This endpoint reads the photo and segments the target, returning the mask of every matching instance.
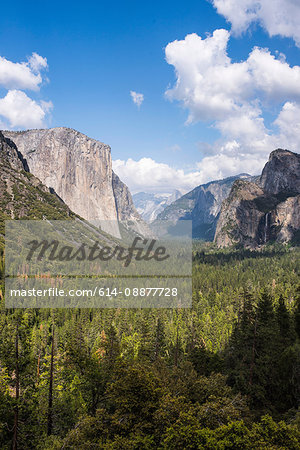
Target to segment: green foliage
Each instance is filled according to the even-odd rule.
[[[299,449],[299,444],[300,434],[296,427],[288,426],[283,422],[275,423],[270,416],[264,416],[259,423],[247,427],[243,421],[234,421],[226,425],[221,426],[214,430],[200,427],[196,419],[192,416],[184,414],[181,420],[168,429],[162,445],[162,449],[176,449],[180,448],[189,449],[251,449]]]
[[[168,310],[110,309],[28,310],[7,310],[2,306],[0,317],[1,340],[0,345],[0,448],[10,448],[14,423],[16,380],[16,363],[19,367],[20,385],[18,439],[19,447],[23,449],[94,448],[113,449],[244,448],[300,448],[297,408],[300,395],[300,306],[298,282],[299,272],[299,250],[271,247],[262,252],[231,250],[222,251],[196,243],[193,264],[193,303],[190,309]],[[51,360],[51,324],[55,323],[53,387],[53,428],[51,436],[47,436],[48,401]],[[18,334],[19,354],[16,360],[15,341]]]

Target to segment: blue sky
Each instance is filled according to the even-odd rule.
[[[299,126],[300,72],[293,67],[299,64],[300,54],[298,28],[300,9],[292,0],[274,0],[272,9],[262,0],[259,11],[249,10],[255,2],[251,0],[233,0],[239,5],[230,9],[230,0],[214,0],[214,5],[206,0],[184,2],[92,1],[83,2],[59,1],[18,1],[1,4],[0,33],[0,55],[7,65],[0,65],[0,127],[15,129],[62,126],[74,128],[111,146],[115,170],[133,191],[143,190],[161,192],[178,187],[185,191],[202,182],[240,172],[258,173],[269,152],[277,146],[286,146],[297,151]],[[13,72],[20,68],[6,63],[25,63],[28,70],[10,77],[4,70]],[[130,90],[143,94],[144,100],[139,108],[132,100]],[[232,81],[222,84],[223,69],[229,74]],[[166,91],[174,86],[178,75],[180,79],[179,85],[166,96]],[[275,14],[281,7],[283,27]],[[256,46],[262,49],[248,60],[249,55]],[[36,58],[27,62],[34,52],[44,60]],[[227,30],[227,33],[213,34],[216,30]],[[166,57],[165,48],[169,48],[168,64]],[[15,110],[18,104],[23,113]],[[228,108],[219,113],[228,102]],[[293,132],[288,128],[291,120]],[[194,38],[186,39],[193,32]]]

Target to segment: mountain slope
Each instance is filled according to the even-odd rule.
[[[0,229],[0,233],[3,239],[4,227],[4,220],[9,219],[40,219],[47,218],[64,220],[75,216],[70,210],[68,206],[45,186],[36,177],[29,173],[25,162],[13,142],[5,138],[0,131]]]
[[[286,150],[279,149],[272,152],[268,161],[257,184],[241,181],[235,181],[227,199],[223,202],[217,226],[214,240],[219,247],[225,247],[229,245],[238,244],[254,248],[270,241],[286,242],[292,240],[296,241],[300,227],[300,155]]]
[[[113,171],[112,173],[112,183],[115,201],[117,215],[117,219],[126,229],[135,231],[135,232],[144,236],[150,236],[151,233],[147,225],[141,218],[134,206],[131,194],[128,188]]]
[[[72,231],[84,236],[89,239],[97,241],[106,245],[113,245],[117,240],[104,232],[92,226],[70,210],[68,206],[50,189],[44,185],[41,181],[28,171],[26,162],[12,141],[4,137],[0,131],[0,256],[2,256],[4,239],[5,225],[5,220],[13,219],[36,220],[35,219],[53,221],[52,226],[56,220],[61,221],[67,220],[74,221],[72,227]],[[73,234],[69,240],[74,243]]]
[[[118,217],[122,216],[126,220],[132,222],[134,227],[143,228],[143,223],[134,206],[130,195],[119,198],[121,181],[113,176],[110,147],[79,132],[68,128],[61,127],[52,129],[38,130],[30,130],[18,132],[4,130],[3,134],[14,142],[26,160],[29,170],[47,186],[53,189],[70,208],[73,211],[91,223],[100,224],[102,229],[111,234],[119,237]]]
[[[192,220],[193,226],[193,237],[206,240],[213,240],[215,232],[218,215],[220,211],[222,202],[229,194],[233,183],[237,179],[251,177],[246,174],[241,174],[236,176],[223,179],[224,180],[213,181],[197,187],[188,193],[184,195],[170,205],[165,208],[164,211],[157,216],[157,220],[165,220],[176,223],[179,220]]]

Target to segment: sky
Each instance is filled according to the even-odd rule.
[[[270,152],[279,147],[299,152],[300,134],[300,1],[294,0],[246,0],[150,1],[47,1],[16,1],[1,4],[0,29],[0,129],[22,129],[64,126],[72,128],[111,146],[114,170],[133,192],[171,192],[174,188],[186,192],[200,184],[240,173],[259,174]]]

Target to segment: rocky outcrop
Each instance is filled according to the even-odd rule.
[[[278,149],[270,153],[269,161],[266,164],[262,172],[260,179],[260,184],[265,191],[274,195],[285,192],[293,194],[300,193],[300,155],[286,150]]]
[[[31,130],[19,132],[5,131],[4,135],[13,141],[26,160],[29,170],[47,186],[55,191],[60,198],[76,213],[93,224],[99,225],[102,229],[111,234],[119,237],[118,216],[144,225],[136,212],[130,195],[120,197],[120,182],[116,183],[112,169],[111,152],[109,146],[90,138],[79,132],[68,128],[61,127],[52,129],[38,130]]]
[[[216,244],[220,247],[224,247],[238,243],[242,243],[247,246],[251,246],[256,239],[258,227],[265,213],[259,209],[257,205],[257,199],[265,200],[264,193],[260,187],[253,183],[241,180],[237,180],[233,185],[230,193],[227,199],[223,202],[220,214],[216,229],[215,240]]]
[[[42,184],[40,180],[28,172],[26,164],[14,143],[4,137],[0,131],[0,235],[2,232],[4,219],[41,219],[45,218],[60,219],[68,219],[74,215],[66,205],[54,194],[50,192],[49,188]],[[4,237],[0,237],[1,242]]]
[[[175,223],[179,220],[191,220],[193,228],[193,237],[198,239],[213,240],[215,232],[218,216],[220,212],[222,201],[228,197],[233,184],[236,179],[246,179],[250,176],[246,174],[241,174],[236,176],[227,178],[222,180],[214,181],[197,187],[188,193],[184,195],[170,205],[165,208],[164,211],[157,216],[157,220],[166,220]]]
[[[284,150],[279,149],[271,153],[269,160],[263,170],[261,177],[257,180],[257,184],[244,181],[236,181],[233,185],[228,198],[223,202],[217,226],[214,240],[219,247],[224,247],[236,244],[248,247],[256,248],[271,241],[286,242],[293,240],[299,232],[300,226],[300,155]]]
[[[112,184],[115,200],[117,216],[118,221],[122,223],[127,229],[131,229],[137,233],[145,236],[152,235],[146,223],[142,221],[135,207],[134,206],[131,194],[128,188],[113,171],[112,173]]]
[[[296,196],[287,198],[287,200],[278,204],[275,209],[271,214],[270,223],[270,228],[274,227],[277,241],[281,242],[285,242],[293,240],[296,234],[300,229],[300,195]]]
[[[10,165],[12,169],[19,170],[23,170],[27,171],[27,168],[25,163],[22,157],[18,151],[16,146],[13,142],[6,138],[4,136],[0,130],[0,154],[1,164],[4,165]]]

